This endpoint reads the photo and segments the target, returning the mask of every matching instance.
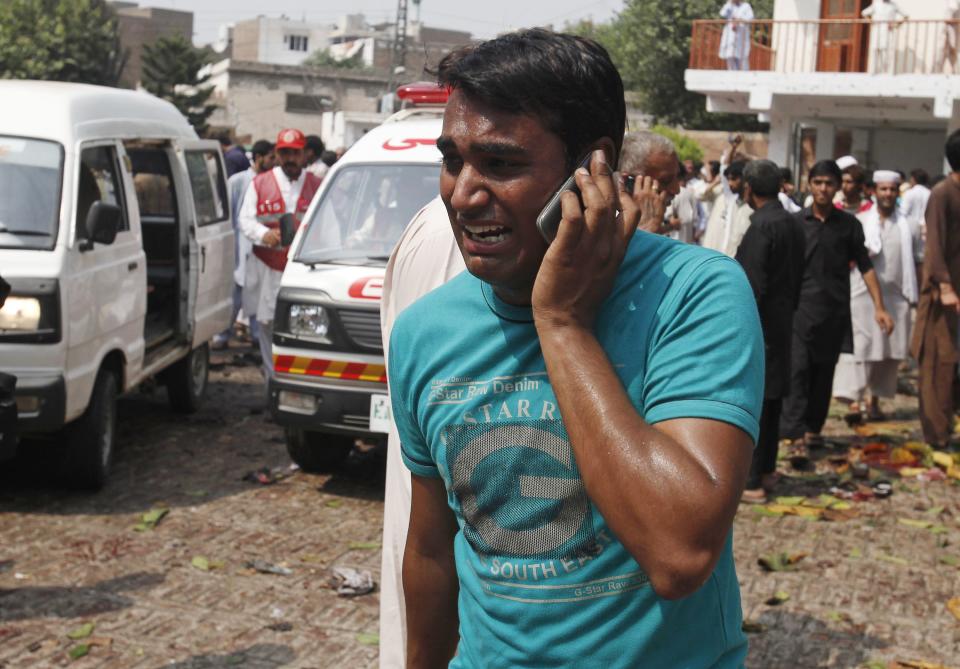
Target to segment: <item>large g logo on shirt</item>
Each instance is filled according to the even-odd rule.
[[[447,460],[453,491],[460,505],[465,524],[464,535],[479,553],[522,558],[561,558],[587,552],[594,542],[590,504],[574,460],[571,446],[558,421],[530,421],[526,422],[450,426],[446,432]]]

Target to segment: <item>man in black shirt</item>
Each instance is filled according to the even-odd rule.
[[[758,503],[766,501],[766,492],[773,484],[779,437],[779,422],[783,398],[789,393],[793,317],[798,304],[804,269],[805,232],[802,224],[785,210],[778,198],[781,185],[781,173],[776,164],[766,159],[749,162],[744,171],[744,199],[754,211],[750,218],[751,223],[738,249],[736,257],[748,277],[756,299],[764,336],[766,367],[764,397],[759,436],[753,456],[749,478],[742,499],[746,502]]]
[[[811,170],[808,181],[814,200],[813,206],[796,215],[803,226],[806,239],[805,264],[798,307],[794,317],[790,391],[784,402],[781,424],[781,436],[792,439],[799,448],[794,453],[802,460],[804,447],[818,446],[823,442],[820,433],[828,412],[834,371],[840,353],[846,348],[852,350],[852,330],[850,308],[850,269],[853,262],[859,269],[873,301],[876,322],[887,335],[893,330],[893,319],[885,309],[879,283],[864,244],[864,235],[861,224],[854,216],[835,207],[832,201],[841,182],[842,172],[833,160],[819,161]]]

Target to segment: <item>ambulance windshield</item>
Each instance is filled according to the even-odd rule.
[[[63,148],[57,143],[48,141],[0,135],[0,248],[51,249],[55,246],[59,218],[63,159]]]
[[[439,193],[439,166],[434,164],[358,164],[344,167],[331,176],[334,180],[324,192],[322,200],[307,223],[308,227],[296,260],[308,264],[330,262],[341,263],[352,260],[367,262],[385,263],[407,224],[418,211]]]

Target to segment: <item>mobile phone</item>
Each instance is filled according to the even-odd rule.
[[[541,234],[547,242],[551,243],[556,237],[562,216],[561,203],[561,196],[566,191],[571,191],[580,196],[580,190],[576,183],[575,176],[576,169],[582,167],[589,170],[592,152],[581,159],[571,176],[567,179],[563,183],[550,199],[542,210],[537,219],[536,224]]]

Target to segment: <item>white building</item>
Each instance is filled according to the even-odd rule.
[[[253,19],[237,22],[232,29],[232,57],[240,61],[255,62],[279,65],[299,65],[314,52],[327,50],[331,44],[330,35],[334,28],[333,25],[294,20],[285,17],[275,18],[260,16]]]
[[[919,166],[934,174],[944,170],[943,146],[946,136],[960,126],[960,80],[956,47],[960,23],[948,19],[949,0],[895,0],[908,20],[883,22],[861,17],[863,10],[881,0],[776,0],[773,21],[754,21],[751,25],[750,71],[728,71],[718,54],[724,23],[718,16],[695,22],[686,87],[706,95],[709,111],[754,114],[771,124],[769,158],[802,174],[814,160],[852,154],[868,169],[881,167],[908,171]]]

